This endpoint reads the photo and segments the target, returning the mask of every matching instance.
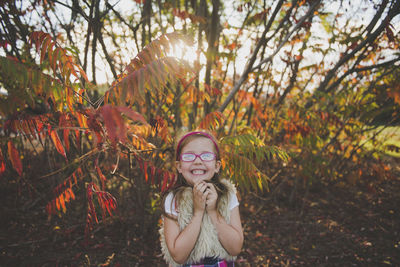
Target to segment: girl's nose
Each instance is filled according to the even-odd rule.
[[[200,157],[198,156],[197,156],[194,161],[194,163],[198,163],[196,164],[201,163],[202,163],[202,161]]]

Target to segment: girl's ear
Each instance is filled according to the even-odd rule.
[[[221,165],[221,161],[219,160],[216,161],[216,167],[215,165],[216,169],[215,172],[218,173],[220,169]]]
[[[181,165],[180,161],[177,161],[175,162],[176,168],[180,174],[181,172],[182,174],[181,170]]]

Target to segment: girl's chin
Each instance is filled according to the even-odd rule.
[[[210,181],[211,179],[210,177],[206,177],[202,175],[203,176],[198,175],[200,176],[192,176],[191,181],[192,184],[194,184],[201,181]]]

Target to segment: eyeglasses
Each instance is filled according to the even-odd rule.
[[[216,159],[216,155],[214,153],[210,152],[204,152],[200,154],[190,153],[185,153],[181,154],[180,159],[184,162],[193,162],[198,157],[203,161],[212,161]]]

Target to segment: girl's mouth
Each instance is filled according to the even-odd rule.
[[[192,174],[196,175],[200,175],[205,174],[205,170],[196,169],[191,171],[192,173]]]

